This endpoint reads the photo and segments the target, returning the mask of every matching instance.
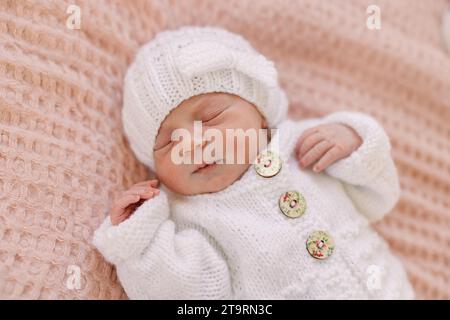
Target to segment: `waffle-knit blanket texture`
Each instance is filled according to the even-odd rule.
[[[361,111],[370,114],[382,124],[391,139],[393,157],[399,172],[402,191],[400,200],[391,213],[374,227],[388,241],[392,250],[404,263],[418,298],[450,298],[450,121],[450,57],[442,44],[441,17],[450,4],[449,0],[380,0],[300,1],[246,0],[214,1],[204,0],[162,1],[124,0],[75,1],[81,9],[80,30],[66,28],[67,9],[74,1],[44,1],[0,0],[0,298],[27,299],[126,299],[113,267],[91,245],[93,231],[100,225],[115,194],[137,182],[152,176],[134,157],[124,136],[120,118],[123,76],[137,49],[160,31],[185,25],[216,25],[244,35],[260,52],[276,63],[281,82],[288,95],[291,118],[298,119],[323,116],[334,111],[345,110]],[[366,7],[375,3],[381,8],[382,30],[368,30]],[[81,282],[73,281],[79,270]]]

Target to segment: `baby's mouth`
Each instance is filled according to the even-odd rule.
[[[193,172],[194,173],[200,173],[209,171],[217,166],[218,162],[219,164],[221,160],[215,160],[214,162],[209,164],[205,163],[202,164],[197,167]]]

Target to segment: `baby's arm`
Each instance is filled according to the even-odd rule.
[[[230,298],[231,292],[231,285],[228,267],[224,259],[198,230],[190,229],[177,231],[175,224],[169,217],[169,207],[166,193],[161,190],[159,195],[144,202],[129,218],[117,225],[112,225],[111,220],[108,216],[94,234],[93,243],[105,257],[107,261],[116,265],[117,273],[121,283],[130,299],[221,299]]]
[[[320,120],[319,124],[326,124],[339,123],[347,126],[353,129],[362,139],[362,143],[352,152],[348,156],[337,161],[328,166],[325,170],[327,174],[342,181],[347,192],[357,208],[371,221],[375,221],[381,219],[386,213],[390,211],[399,199],[400,190],[397,172],[392,158],[390,153],[391,147],[389,139],[382,127],[376,120],[365,114],[357,112],[346,112],[342,111],[333,113]]]

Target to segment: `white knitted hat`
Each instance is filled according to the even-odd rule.
[[[139,50],[134,61],[127,71],[124,84],[124,103],[122,111],[124,130],[133,151],[141,162],[154,169],[153,148],[160,125],[171,110],[190,97],[200,94],[214,92],[224,92],[234,94],[254,104],[266,119],[269,128],[274,128],[286,116],[288,104],[285,93],[278,84],[278,75],[273,63],[258,52],[241,36],[217,27],[188,27],[161,32]]]

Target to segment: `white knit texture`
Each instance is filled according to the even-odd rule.
[[[174,194],[163,186],[159,196],[144,203],[129,219],[118,226],[110,226],[109,217],[94,234],[94,243],[108,260],[116,264],[118,276],[130,299],[408,299],[412,299],[414,294],[402,265],[390,252],[387,244],[368,224],[383,217],[398,201],[399,189],[396,169],[390,155],[389,139],[380,125],[372,118],[356,112],[338,112],[321,119],[313,119],[297,122],[287,119],[279,125],[279,155],[283,162],[282,170],[273,178],[262,178],[251,166],[240,179],[220,192],[187,196]],[[296,143],[302,132],[312,126],[330,122],[342,122],[354,128],[363,139],[363,144],[348,157],[338,161],[321,173],[299,169],[294,150]],[[316,230],[325,230],[334,238],[336,247],[332,255],[324,260],[313,259],[304,246],[309,234]],[[286,217],[279,209],[278,200],[281,194],[289,190],[297,190],[304,196],[307,206],[305,215],[294,219]],[[380,271],[373,287],[373,270]]]
[[[154,169],[153,148],[160,125],[171,110],[190,97],[204,93],[221,92],[234,94],[254,104],[267,120],[269,128],[273,128],[286,116],[288,103],[285,93],[279,85],[277,72],[274,63],[259,53],[241,36],[217,27],[195,27],[188,26],[175,30],[170,30],[158,33],[154,38],[140,49],[134,61],[130,66],[125,77],[122,116],[124,130],[133,151],[141,162]]]

